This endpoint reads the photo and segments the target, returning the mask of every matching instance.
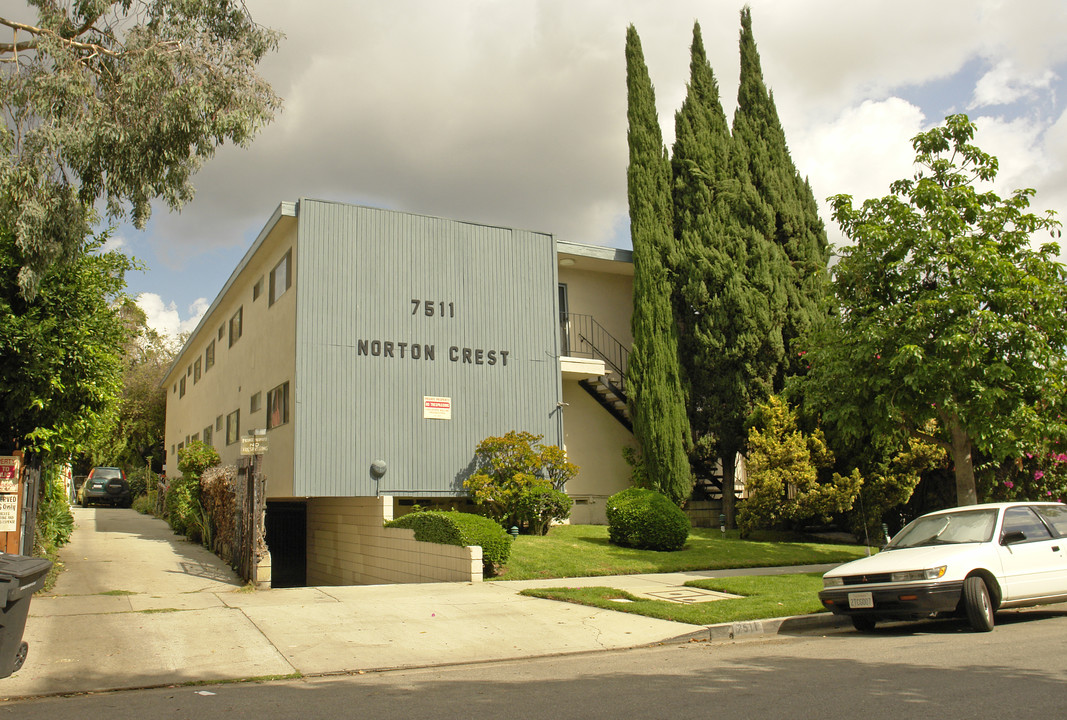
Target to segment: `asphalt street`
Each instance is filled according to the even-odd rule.
[[[1067,675],[1062,653],[1067,633],[1067,606],[1000,613],[993,633],[972,633],[959,621],[894,624],[869,635],[839,629],[815,635],[721,643],[693,642],[559,657],[255,683],[177,687],[0,704],[0,718],[108,720],[140,719],[327,718],[546,718],[596,720],[602,718],[853,718],[897,720],[902,717],[967,718],[1064,717]]]

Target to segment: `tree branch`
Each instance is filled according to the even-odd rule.
[[[0,25],[9,27],[16,31],[21,30],[37,37],[48,36],[56,38],[70,47],[112,57],[118,57],[121,53],[95,43],[83,43],[50,30],[9,20],[0,16]],[[17,52],[21,50],[31,50],[37,48],[38,44],[37,39],[18,43],[0,43],[0,54],[7,54]],[[91,23],[79,30],[79,34],[87,29]]]

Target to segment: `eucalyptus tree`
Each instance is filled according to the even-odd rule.
[[[241,0],[83,0],[58,4],[50,0],[27,0],[23,15],[36,15],[33,22],[18,22],[4,11],[0,26],[10,30],[11,42],[0,42],[0,96],[5,121],[0,125],[0,226],[13,232],[20,265],[18,280],[24,294],[32,298],[51,264],[75,258],[88,237],[98,202],[110,222],[128,218],[140,229],[148,221],[154,199],[176,210],[193,197],[192,174],[224,143],[247,144],[280,107],[280,100],[256,71],[258,63],[279,43],[280,33],[256,25]]]

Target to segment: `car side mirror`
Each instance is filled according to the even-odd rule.
[[[1021,542],[1026,540],[1026,536],[1024,532],[1020,531],[1012,531],[1004,534],[1001,540],[1001,544],[1005,546]]]

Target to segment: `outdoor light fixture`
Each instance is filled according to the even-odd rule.
[[[567,267],[575,265],[575,260],[571,258],[561,258],[558,265]]]

